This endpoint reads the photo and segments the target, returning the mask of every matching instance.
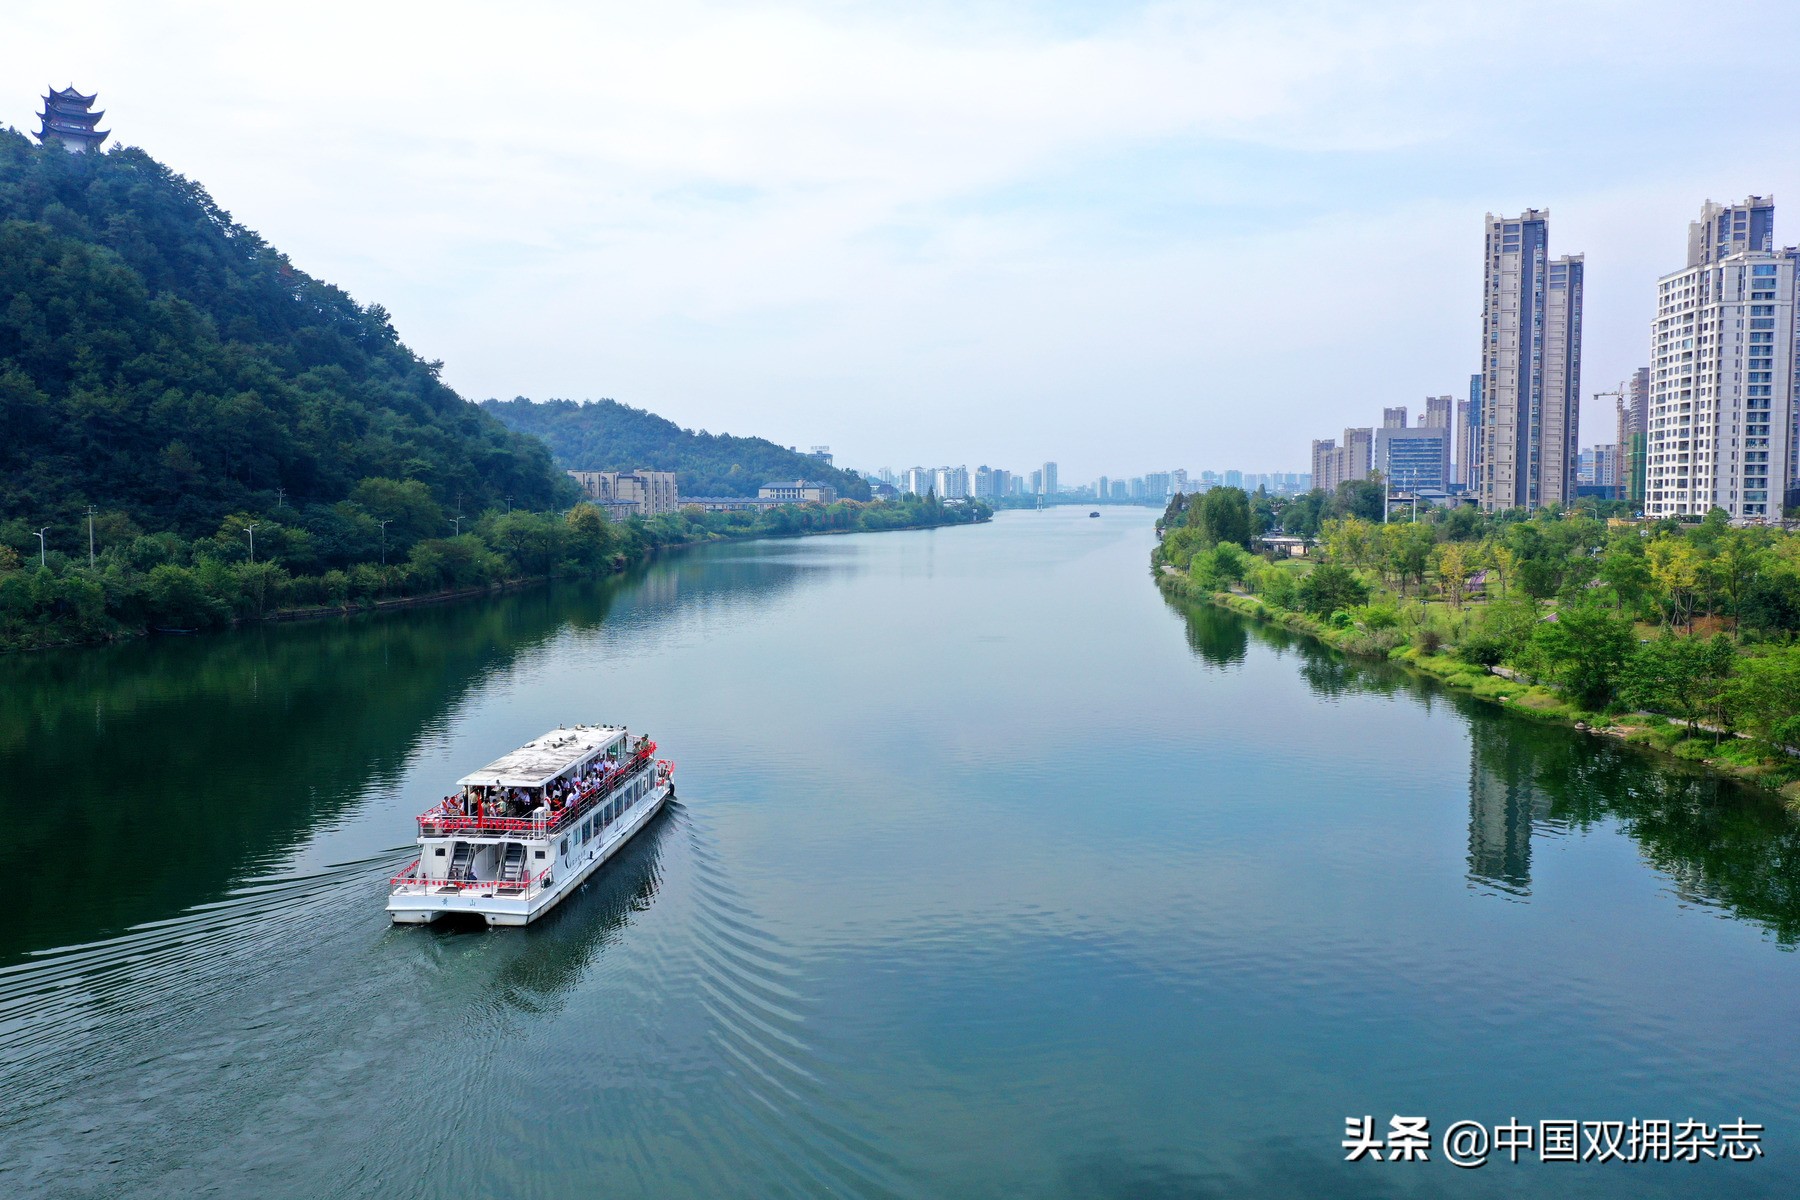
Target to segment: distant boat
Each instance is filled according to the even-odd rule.
[[[1094,510],[1089,513],[1089,518],[1097,518],[1101,515],[1098,510]]]

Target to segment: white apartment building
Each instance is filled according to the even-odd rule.
[[[965,466],[946,466],[937,468],[934,472],[934,486],[939,500],[964,499],[970,495],[969,474]]]
[[[1717,506],[1739,522],[1779,518],[1785,489],[1795,476],[1796,264],[1800,251],[1773,249],[1773,199],[1753,196],[1738,205],[1707,203],[1690,229],[1687,267],[1659,280],[1657,314],[1653,327],[1644,512],[1651,518],[1703,514]]]

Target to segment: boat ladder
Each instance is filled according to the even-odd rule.
[[[506,843],[503,863],[500,876],[501,881],[508,883],[518,883],[523,875],[526,858],[524,845],[516,842]]]

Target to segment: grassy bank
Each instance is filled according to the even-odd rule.
[[[1262,598],[1240,591],[1215,589],[1165,564],[1155,574],[1163,591],[1197,602],[1210,604],[1308,636],[1351,656],[1385,659],[1432,676],[1448,687],[1537,719],[1552,721],[1701,764],[1743,782],[1781,795],[1790,806],[1800,810],[1800,761],[1707,722],[1682,722],[1654,712],[1586,709],[1562,690],[1506,666],[1491,667],[1470,662],[1443,644],[1429,651],[1390,630],[1372,631],[1353,622],[1336,621],[1266,603]]]

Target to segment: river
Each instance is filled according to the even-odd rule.
[[[0,787],[10,904],[0,934],[0,1194],[11,1196],[1517,1196],[1791,1196],[1800,1190],[1800,828],[1777,804],[1669,761],[1462,699],[1394,668],[1361,664],[1228,613],[1167,602],[1148,578],[1149,511],[1004,513],[988,526],[714,546],[669,556],[623,577],[404,613],[0,659]],[[525,930],[393,929],[382,912],[386,877],[410,859],[411,819],[464,772],[557,724],[601,720],[649,731],[678,766],[679,801],[551,918]],[[1454,1120],[1765,1123],[1757,1161],[1544,1164],[1534,1152],[1463,1171],[1446,1162],[1437,1139]],[[1344,1162],[1345,1120],[1428,1117],[1430,1162]]]

